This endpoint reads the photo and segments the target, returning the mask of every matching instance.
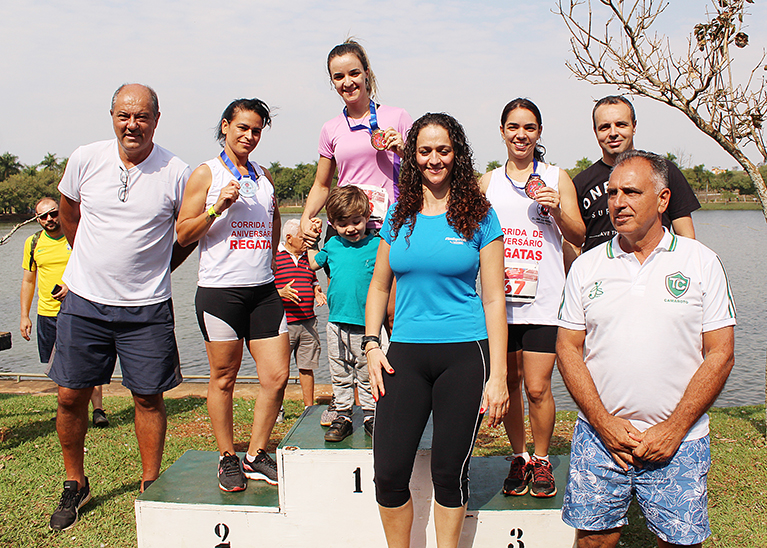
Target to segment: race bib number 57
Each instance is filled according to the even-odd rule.
[[[504,269],[505,277],[505,288],[506,300],[510,302],[531,302],[535,300],[538,280],[538,264],[533,264],[517,263],[505,261]]]

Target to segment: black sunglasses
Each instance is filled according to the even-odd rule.
[[[59,210],[53,210],[43,213],[38,216],[39,219],[44,220],[48,218],[49,216],[52,220],[53,219],[57,218],[59,214]]]

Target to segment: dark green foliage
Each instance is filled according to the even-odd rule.
[[[58,184],[63,174],[67,160],[58,160],[54,154],[48,153],[40,164],[26,166],[18,162],[18,158],[7,152],[0,157],[0,213],[26,213],[31,211],[37,201],[44,196],[49,196],[57,199],[61,196],[57,189]]]
[[[293,168],[280,166],[279,162],[274,162],[269,166],[269,170],[273,177],[278,201],[281,203],[287,202],[292,203],[303,203],[307,196],[311,188],[315,178],[317,167],[317,162],[308,164],[300,163]]]

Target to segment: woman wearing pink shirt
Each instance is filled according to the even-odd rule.
[[[367,227],[368,231],[380,229],[388,207],[396,201],[398,196],[398,180],[401,158],[404,153],[404,140],[413,120],[404,109],[383,105],[375,101],[377,89],[376,81],[364,48],[351,38],[331,49],[327,59],[327,68],[332,84],[344,103],[342,112],[322,126],[319,142],[319,157],[315,179],[307,198],[301,221],[301,228],[308,244],[312,245],[321,234],[321,225],[314,225],[312,221],[324,206],[329,194],[334,174],[338,171],[338,187],[353,185],[362,189],[368,196],[371,206],[371,214]],[[334,400],[323,414],[320,423],[328,427],[335,416]],[[393,283],[388,307],[387,320],[393,319],[395,287]],[[337,233],[332,226],[327,225],[325,241]],[[384,324],[391,328],[388,321]]]
[[[327,58],[328,72],[335,89],[344,101],[344,109],[340,114],[323,125],[319,141],[319,157],[315,179],[307,199],[301,222],[302,231],[313,241],[317,235],[311,221],[325,205],[334,175],[338,169],[338,186],[354,185],[360,187],[369,197],[372,210],[367,229],[379,229],[389,205],[396,201],[398,195],[397,186],[401,157],[404,150],[404,138],[413,121],[405,110],[376,103],[376,81],[365,51],[360,44],[349,38],[343,43],[333,48]]]

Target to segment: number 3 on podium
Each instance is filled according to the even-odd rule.
[[[517,539],[508,545],[508,548],[525,548],[524,541],[520,540],[523,535],[523,530],[518,528],[510,530],[510,535],[513,539]]]

